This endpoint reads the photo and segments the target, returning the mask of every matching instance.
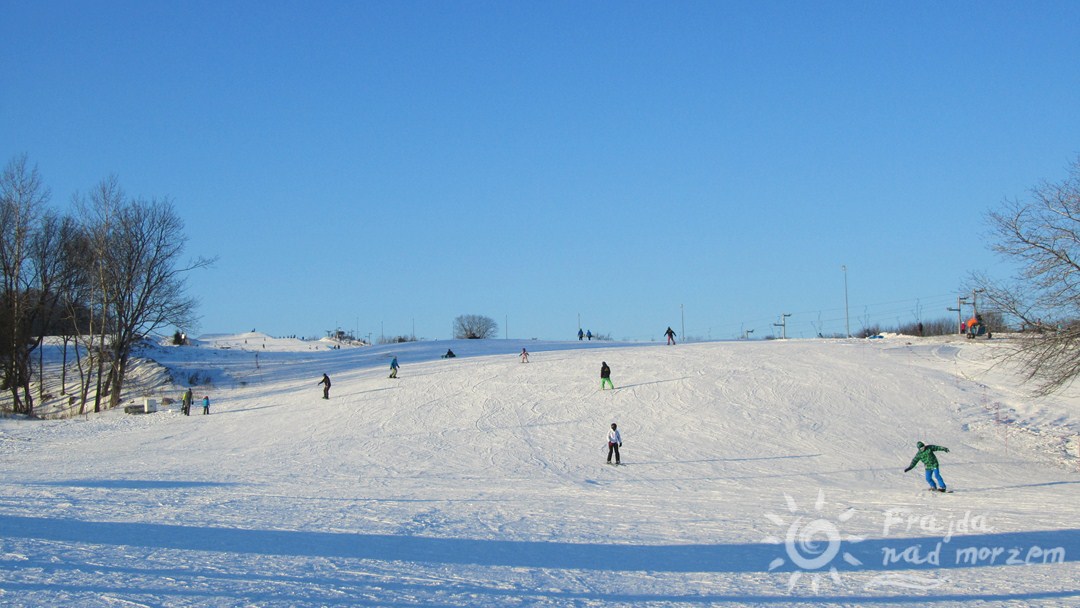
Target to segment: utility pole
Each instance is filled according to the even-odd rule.
[[[845,324],[846,334],[849,339],[851,337],[848,292],[848,287],[847,270],[846,265],[842,265],[842,269],[844,276],[844,288],[845,310]]]
[[[962,306],[967,303],[966,298],[962,297],[958,297],[958,302],[956,308],[947,308],[947,311],[953,311],[957,312],[958,318],[958,333],[963,334],[962,326],[964,322],[963,317]]]
[[[782,328],[782,339],[786,339],[786,318],[792,316],[790,313],[782,313],[781,318],[781,323],[775,323],[772,325]]]

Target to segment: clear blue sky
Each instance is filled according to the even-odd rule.
[[[789,336],[844,332],[844,264],[853,330],[867,320],[888,324],[943,317],[972,270],[1008,271],[987,247],[985,213],[1045,180],[1059,181],[1080,151],[1080,2],[159,2],[0,2],[0,153],[4,162],[23,152],[38,166],[59,208],[112,173],[130,195],[171,198],[187,225],[190,255],[220,256],[216,267],[190,276],[190,287],[201,302],[201,332],[263,331],[276,335],[319,335],[332,327],[445,339],[457,314],[485,314],[508,326],[510,337],[570,338],[581,325],[620,339],[657,340],[668,325],[696,337],[731,338],[747,328],[766,336],[781,313],[790,313]]]

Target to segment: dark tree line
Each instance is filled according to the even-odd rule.
[[[47,336],[60,336],[65,347],[60,384],[67,391],[68,345],[72,345],[78,376],[77,400],[82,414],[92,398],[94,411],[119,405],[133,350],[143,337],[167,326],[188,327],[194,320],[196,301],[185,293],[185,273],[213,262],[202,257],[186,263],[180,259],[187,241],[183,224],[169,200],[131,198],[122,191],[115,176],[104,180],[86,195],[74,195],[71,214],[61,214],[49,207],[50,193],[35,167],[30,167],[26,155],[11,160],[0,175],[0,306],[0,388],[10,394],[15,412],[33,416],[35,403],[34,384],[38,387],[37,400],[43,398],[43,343]]]

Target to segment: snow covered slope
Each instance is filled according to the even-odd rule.
[[[175,407],[138,417],[115,412],[69,421],[0,420],[0,601],[7,605],[289,606],[738,605],[896,604],[900,605],[1005,603],[1059,605],[1080,604],[1080,477],[1077,473],[1077,394],[1033,401],[1017,388],[1015,376],[990,358],[1002,343],[945,338],[920,340],[727,342],[675,346],[517,341],[442,342],[331,350],[324,344],[251,335],[205,338],[198,346],[161,349],[149,354],[180,378],[196,378],[195,397],[211,396],[211,416],[181,416]],[[954,494],[927,493],[920,469],[904,474],[918,440],[949,447],[941,470]],[[606,429],[614,420],[622,430],[624,467],[604,466]],[[600,361],[610,364],[616,391],[599,391]],[[325,372],[334,383],[327,401],[316,384]],[[386,378],[391,355],[403,365],[398,380]],[[524,346],[532,355],[527,365],[516,356]],[[441,360],[448,347],[460,356]]]

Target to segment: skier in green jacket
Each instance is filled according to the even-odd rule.
[[[939,469],[939,462],[934,452],[940,451],[948,453],[949,449],[945,447],[933,445],[927,445],[920,441],[917,444],[918,451],[904,472],[908,472],[920,462],[924,463],[925,469],[925,477],[931,491],[936,490],[942,492],[946,492],[946,485],[941,476]]]

